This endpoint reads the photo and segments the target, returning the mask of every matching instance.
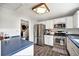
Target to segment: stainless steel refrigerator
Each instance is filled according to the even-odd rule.
[[[38,24],[34,25],[34,43],[38,45],[44,45],[44,38],[45,26],[44,24]]]

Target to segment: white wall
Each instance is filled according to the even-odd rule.
[[[20,32],[19,25],[20,27],[19,23],[18,16],[16,16],[16,14],[10,10],[9,9],[1,8],[0,9],[0,32],[2,32],[8,34],[9,36],[20,35]],[[1,40],[0,42],[0,51],[1,49]],[[1,55],[1,50],[0,53]]]
[[[32,20],[31,19],[29,26],[29,34],[30,38],[29,36],[30,41],[34,42],[34,24],[36,24],[36,21]]]
[[[12,11],[8,9],[2,8],[0,8],[0,32],[2,32],[6,33],[11,36],[14,35],[19,35],[20,33],[20,28],[19,30],[20,24],[19,25],[20,22],[19,17],[16,15],[17,14]]]
[[[34,38],[33,34],[34,36],[34,31],[33,33],[34,29],[33,31],[33,26],[35,22],[34,20],[29,19],[25,18],[28,16],[25,17],[25,14],[23,18],[23,14],[22,17],[20,15],[16,14],[17,13],[13,11],[5,8],[0,8],[0,32],[4,32],[4,33],[9,35],[10,36],[20,35],[21,30],[20,26],[21,28],[21,19],[24,20],[29,21],[29,40],[33,42]]]

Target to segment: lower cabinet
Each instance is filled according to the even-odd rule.
[[[53,46],[53,35],[44,35],[45,45]]]
[[[67,38],[67,49],[71,57],[72,56],[79,56],[79,52],[78,54],[79,51],[76,50],[79,50],[78,46],[77,48],[76,46],[71,40]]]

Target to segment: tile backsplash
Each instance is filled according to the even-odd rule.
[[[68,29],[67,32],[69,34],[79,34],[79,29]]]

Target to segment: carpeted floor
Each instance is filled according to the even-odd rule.
[[[57,45],[53,47],[48,46],[44,45],[45,46],[34,45],[34,56],[68,56],[68,54],[64,46],[61,46]]]

